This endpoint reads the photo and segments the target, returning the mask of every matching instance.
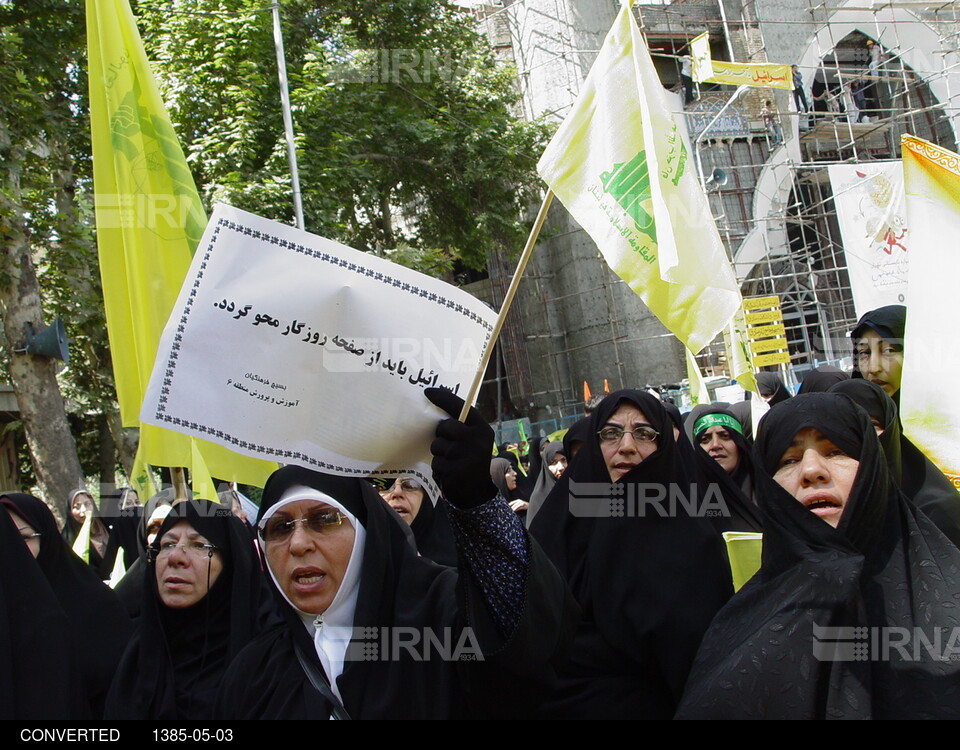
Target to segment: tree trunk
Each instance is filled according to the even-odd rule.
[[[135,428],[123,428],[118,409],[112,409],[104,414],[115,446],[118,459],[125,475],[131,478],[139,440],[139,431]]]
[[[64,402],[57,383],[55,363],[49,359],[12,351],[24,338],[24,323],[31,323],[36,331],[44,325],[38,280],[33,263],[22,210],[18,204],[19,186],[16,173],[11,169],[0,193],[0,215],[5,219],[0,225],[0,309],[8,356],[8,371],[17,400],[33,467],[44,499],[62,524],[62,508],[70,491],[80,486],[83,478],[75,443],[67,422]]]
[[[384,190],[380,196],[380,204],[381,224],[384,240],[384,250],[394,249],[396,245],[394,237],[391,206],[389,200],[389,190]]]

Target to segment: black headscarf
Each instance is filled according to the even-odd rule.
[[[758,491],[765,524],[761,569],[718,615],[702,645],[678,715],[682,718],[955,718],[960,716],[960,662],[934,660],[921,648],[916,659],[904,660],[895,649],[888,649],[875,661],[873,639],[882,639],[880,628],[905,628],[896,632],[933,638],[939,628],[945,644],[960,623],[960,552],[892,484],[872,423],[866,413],[844,395],[815,393],[799,396],[769,412],[761,423],[755,457],[767,473],[776,471],[781,457],[800,429],[815,428],[860,464],[837,528],[816,517],[770,477],[758,474]],[[839,639],[866,645],[866,651],[833,650]],[[844,631],[819,631],[825,627],[852,628]]]
[[[851,378],[858,379],[864,377],[859,369],[859,364],[855,349],[857,340],[862,336],[866,328],[870,328],[882,338],[902,348],[904,343],[904,339],[906,316],[906,307],[902,305],[889,305],[868,312],[863,315],[852,330],[850,336],[854,346],[853,367]],[[898,404],[899,390],[894,396],[894,401]]]
[[[879,439],[891,477],[905,495],[932,520],[950,540],[960,547],[960,496],[948,478],[902,433],[896,404],[879,385],[861,378],[838,383],[829,391],[847,395],[879,423],[884,432]]]
[[[213,705],[226,668],[237,654],[269,622],[272,610],[252,542],[241,521],[232,515],[230,509],[202,500],[190,500],[173,506],[151,547],[153,555],[159,552],[160,539],[179,521],[184,520],[216,547],[223,563],[222,571],[203,598],[189,607],[174,610],[163,604],[159,595],[154,561],[144,565],[144,598],[138,628],[123,656],[107,700],[106,718],[184,720],[213,719]],[[193,562],[203,567],[210,562]]]
[[[473,714],[522,715],[527,709],[515,696],[542,692],[541,681],[553,672],[548,659],[564,635],[558,612],[542,594],[549,589],[562,585],[532,544],[523,619],[506,644],[468,570],[439,566],[415,554],[400,521],[366,481],[323,474],[291,464],[273,473],[264,489],[258,522],[291,488],[306,487],[332,498],[350,512],[365,529],[359,585],[350,630],[352,637],[342,671],[335,683],[345,708],[351,718],[449,718]],[[264,634],[241,655],[226,677],[219,702],[219,718],[328,719],[334,706],[313,687],[298,659],[297,652],[323,674],[322,664],[304,620],[272,582],[287,624]],[[454,663],[435,650],[430,658],[416,658],[408,651],[362,658],[364,646],[388,642],[392,632],[451,634],[455,642],[468,623],[485,660]]]
[[[765,371],[756,374],[756,378],[759,394],[762,396],[770,396],[768,403],[772,407],[790,398],[791,395],[785,386],[782,379],[778,373]]]
[[[135,619],[139,617],[143,596],[143,582],[146,580],[144,570],[147,565],[146,559],[148,528],[151,518],[159,507],[172,505],[176,496],[174,488],[167,488],[151,497],[139,510],[133,508],[137,521],[135,543],[137,558],[127,569],[125,574],[115,586],[114,590],[120,599],[129,615]]]
[[[668,402],[663,402],[663,405],[674,427],[677,429],[678,433],[676,440],[684,471],[686,475],[692,477],[695,473],[696,458],[693,445],[690,440],[684,428],[684,422],[683,415],[675,404]]]
[[[417,549],[422,556],[441,565],[457,567],[457,550],[445,503],[439,502],[435,504],[428,493],[426,488],[422,486],[423,498],[420,508],[410,526],[416,541]]]
[[[819,392],[827,392],[835,384],[849,379],[850,375],[838,368],[830,365],[822,365],[810,371],[805,375],[798,391],[798,395],[806,393]]]
[[[527,479],[530,480],[530,489],[532,493],[533,483],[539,475],[542,463],[542,455],[541,451],[546,442],[550,442],[544,437],[540,436],[533,436],[528,442],[528,458]]]
[[[36,497],[17,493],[0,494],[0,503],[20,516],[40,534],[40,550],[36,561],[68,619],[70,627],[69,641],[76,653],[92,717],[101,717],[106,694],[133,627],[117,596],[99,578],[92,568],[83,562],[66,544],[58,532],[55,518],[48,506]]]
[[[698,644],[712,618],[731,594],[730,574],[719,537],[709,519],[687,515],[680,503],[673,510],[668,503],[631,507],[631,496],[650,497],[656,490],[686,496],[690,488],[672,432],[672,422],[658,399],[640,390],[623,390],[607,395],[590,417],[588,438],[547,499],[530,529],[569,584],[584,613],[561,685],[545,712],[547,716],[568,717],[666,718],[673,715]],[[624,402],[638,407],[659,435],[655,451],[613,485],[596,435]],[[623,516],[617,516],[617,498],[623,498]]]
[[[139,524],[143,508],[139,503],[127,507],[123,506],[129,496],[135,496],[135,491],[129,488],[122,488],[115,494],[101,496],[101,514],[108,527],[110,535],[110,550],[107,555],[107,559],[115,559],[116,554],[123,554],[124,569],[129,569],[136,561],[140,553],[137,540]]]
[[[586,417],[574,423],[567,431],[564,436],[562,441],[564,448],[564,455],[568,458],[568,462],[572,461],[582,444],[590,438],[589,432],[590,418]]]
[[[73,721],[89,718],[89,706],[76,663],[76,646],[70,637],[70,624],[53,591],[7,513],[0,510],[0,718],[7,720],[31,721],[56,719]]]
[[[718,531],[732,531],[757,532],[762,531],[762,523],[759,510],[753,497],[754,479],[754,470],[750,447],[742,433],[742,426],[729,410],[719,406],[714,406],[700,412],[693,427],[695,449],[696,479],[702,497],[714,487],[718,487],[724,500],[726,513],[711,517]],[[733,472],[729,473],[699,445],[701,435],[711,426],[700,422],[701,418],[709,415],[718,415],[733,421],[737,427],[722,425],[738,449],[738,461]]]
[[[552,442],[546,444],[543,450],[540,472],[536,478],[536,483],[533,490],[526,516],[526,524],[528,528],[549,494],[555,485],[557,480],[549,469],[558,454],[570,459],[566,453],[564,444],[560,442]]]
[[[746,400],[730,404],[728,408],[730,412],[737,420],[741,425],[743,429],[743,436],[746,442],[752,449],[753,439],[753,421],[751,395],[748,390]]]
[[[904,338],[906,315],[906,307],[902,305],[889,305],[864,313],[850,333],[851,339],[862,337],[865,328],[871,328],[884,339],[901,344]]]

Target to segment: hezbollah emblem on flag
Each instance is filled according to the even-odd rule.
[[[639,231],[649,236],[652,242],[656,242],[656,231],[653,217],[644,207],[644,203],[651,201],[652,196],[645,152],[641,150],[629,162],[616,164],[612,170],[601,174],[600,179],[605,193],[610,194],[626,213],[633,218]]]
[[[140,228],[157,235],[163,241],[185,240],[191,247],[195,247],[203,233],[206,220],[192,177],[182,156],[177,136],[168,119],[151,114],[143,101],[139,79],[133,76],[131,88],[119,103],[110,117],[110,139],[116,159],[121,153],[128,161],[126,193],[118,196],[121,227]],[[156,181],[160,181],[161,189],[157,189]]]
[[[723,329],[741,303],[740,289],[713,220],[709,205],[695,175],[685,169],[688,154],[671,114],[672,105],[663,89],[631,9],[632,0],[621,0],[621,9],[574,104],[538,163],[538,172],[581,227],[591,235],[608,264],[643,300],[647,306],[691,351],[698,352]]]

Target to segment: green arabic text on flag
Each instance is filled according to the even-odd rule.
[[[608,264],[641,298],[662,323],[696,354],[725,327],[741,303],[741,294],[705,198],[674,122],[664,92],[630,8],[633,0],[625,0],[574,106],[539,160],[538,172],[577,221],[592,236]]]

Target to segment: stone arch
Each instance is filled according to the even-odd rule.
[[[956,52],[940,53],[942,42],[940,33],[911,10],[887,7],[865,16],[864,10],[838,9],[811,35],[797,64],[808,90],[823,58],[849,37],[859,34],[880,43],[883,48],[898,53],[906,66],[920,78],[947,114],[954,144],[960,141],[960,56]],[[735,253],[736,272],[739,278],[749,278],[757,264],[770,256],[787,252],[781,217],[782,208],[794,188],[794,170],[790,168],[790,160],[799,161],[800,155],[795,138],[790,138],[784,148],[772,154],[761,175],[754,201],[754,218],[757,227],[745,237]],[[858,5],[858,0],[846,0],[844,4],[850,6]],[[929,75],[937,71],[946,71],[941,75]]]
[[[864,18],[864,10],[838,10],[812,35],[798,64],[808,86],[822,57],[830,53],[846,37],[858,33],[878,42],[886,49],[896,49],[905,64],[922,77],[939,103],[949,112],[955,111],[960,102],[960,73],[956,69],[959,58],[955,52],[938,54],[942,45],[940,33],[910,10],[889,7],[872,12],[873,18]],[[954,114],[951,120],[955,141],[960,133],[960,122]],[[943,75],[929,76],[930,71],[947,70]],[[855,5],[854,0],[847,0],[847,5]]]

